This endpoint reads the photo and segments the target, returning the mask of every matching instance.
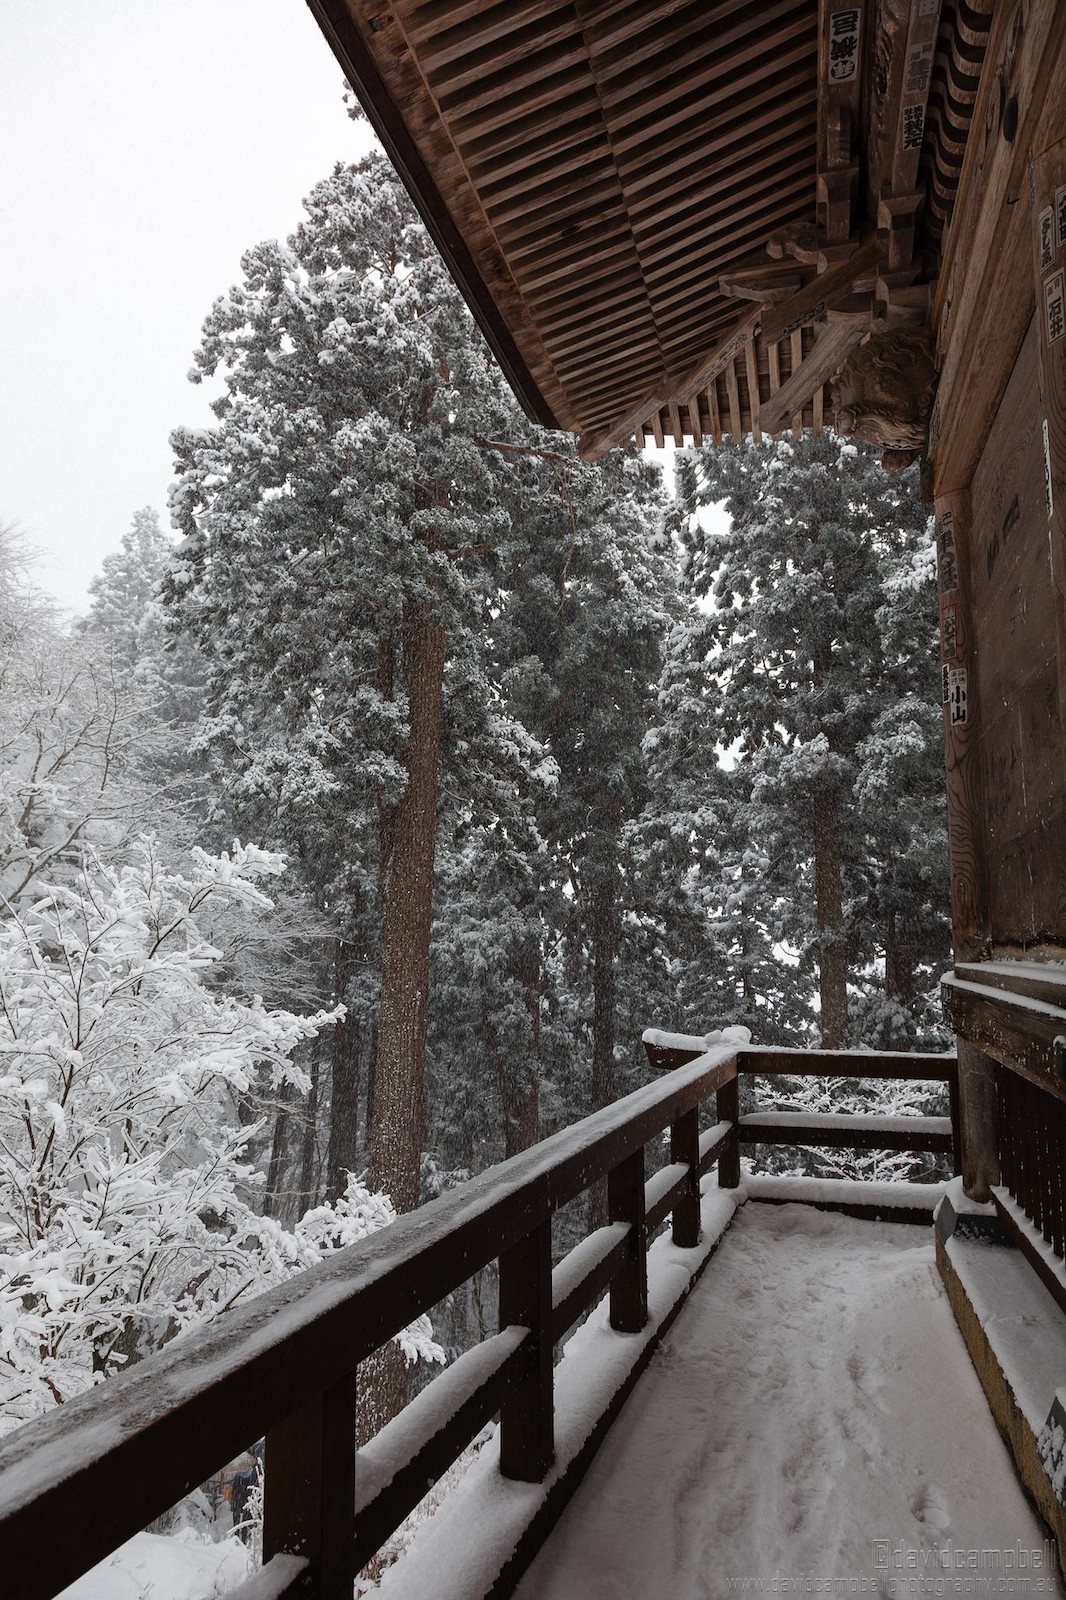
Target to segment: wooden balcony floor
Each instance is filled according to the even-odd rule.
[[[673,1329],[621,1415],[574,1500],[518,1590],[519,1600],[645,1600],[648,1595],[716,1597],[759,1590],[743,1580],[813,1577],[832,1580],[881,1581],[884,1592],[936,1592],[932,1585],[907,1591],[893,1580],[935,1573],[938,1560],[975,1553],[982,1578],[997,1578],[988,1550],[1045,1550],[1045,1532],[1024,1498],[937,1278],[929,1229],[859,1221],[795,1205],[777,1207],[750,1202],[742,1209]],[[1056,1580],[1045,1568],[1027,1573],[1031,1592],[1050,1592]]]
[[[885,1592],[900,1592],[892,1579],[936,1571],[928,1563],[950,1551],[1044,1550],[1045,1531],[1028,1506],[983,1396],[936,1271],[929,1229],[860,1221],[799,1206],[776,1207],[750,1202],[742,1209],[671,1333],[622,1413],[577,1495],[517,1592],[521,1600],[564,1600],[584,1595],[606,1600],[662,1595],[716,1597],[759,1590],[742,1580],[804,1577],[843,1580],[886,1579]],[[1056,1580],[1046,1571],[1028,1574],[1047,1593]],[[986,1557],[980,1575],[995,1577]]]

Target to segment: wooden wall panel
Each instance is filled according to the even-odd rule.
[[[972,484],[974,610],[977,654],[982,785],[988,858],[988,903],[993,943],[1000,947],[1066,942],[1066,789],[1063,773],[1055,592],[1051,572],[1045,497],[1036,322],[1032,324],[1024,342]]]

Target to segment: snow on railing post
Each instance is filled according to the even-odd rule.
[[[679,1248],[692,1248],[699,1244],[700,1236],[699,1149],[699,1109],[697,1105],[681,1115],[670,1125],[670,1163],[686,1163],[690,1169],[685,1197],[675,1205],[672,1215],[672,1241]]]
[[[648,1316],[647,1263],[647,1234],[645,1204],[644,1150],[642,1146],[613,1167],[608,1174],[608,1219],[610,1223],[624,1222],[630,1225],[625,1262],[610,1282],[610,1324],[616,1331],[639,1332],[646,1326]]]
[[[738,1133],[740,1115],[739,1092],[739,1075],[734,1075],[716,1094],[717,1118],[719,1122],[730,1122],[732,1130],[718,1159],[718,1183],[720,1188],[734,1188],[739,1186],[740,1178],[739,1138]]]
[[[527,1376],[503,1401],[500,1416],[500,1468],[504,1476],[522,1481],[540,1482],[554,1461],[554,1387],[552,1321],[552,1259],[550,1219],[545,1219],[499,1257],[499,1324],[501,1331],[510,1326],[524,1326],[530,1329],[530,1366]]]
[[[263,1564],[276,1555],[287,1554],[305,1558],[310,1564],[306,1591],[317,1600],[351,1600],[354,1582],[355,1458],[355,1416],[356,1376],[354,1370],[326,1389],[267,1433],[265,1445],[263,1524]]]

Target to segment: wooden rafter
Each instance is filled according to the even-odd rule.
[[[869,327],[869,309],[858,311],[830,311],[809,355],[797,366],[775,396],[766,402],[762,409],[762,426],[766,432],[775,433],[784,428],[798,411],[813,398],[821,410],[821,389],[835,374],[849,353],[859,342]]]

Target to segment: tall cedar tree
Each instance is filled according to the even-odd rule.
[[[378,990],[369,1179],[405,1211],[420,1201],[431,913],[447,689],[477,676],[484,559],[509,528],[494,479],[495,460],[478,441],[495,434],[512,410],[477,332],[389,166],[378,155],[339,168],[305,202],[307,218],[288,243],[266,242],[243,257],[243,282],[217,302],[207,320],[191,378],[224,377],[215,428],[174,433],[178,472],[171,513],[185,540],[165,592],[178,625],[192,632],[207,662],[208,735],[231,809],[256,836],[294,851],[319,900],[338,920],[337,998]],[[353,1007],[334,1047],[330,1174],[335,1192],[355,1160],[359,1074],[369,1046],[366,1009]]]
[[[640,1038],[626,1007],[639,983],[629,974],[631,890],[626,829],[648,798],[641,745],[653,696],[675,563],[663,534],[660,476],[633,453],[616,452],[596,469],[577,462],[570,441],[541,439],[537,446],[497,452],[512,463],[507,496],[513,540],[498,562],[496,596],[484,637],[488,673],[502,697],[509,726],[525,728],[543,757],[524,790],[485,793],[450,841],[443,872],[434,1017],[434,1068],[448,1164],[470,1165],[484,1152],[513,1153],[538,1135],[541,1080],[551,1085],[546,1120],[572,1119],[616,1096],[619,1038]],[[484,1088],[469,1080],[474,1060],[498,1083],[502,1123],[494,1126]]]
[[[693,650],[715,701],[718,742],[731,748],[750,847],[756,849],[771,937],[817,966],[819,1027],[824,1048],[841,1047],[853,1033],[871,1043],[907,1043],[928,1024],[921,983],[947,954],[947,927],[941,910],[946,855],[940,775],[935,618],[928,523],[912,474],[888,477],[870,452],[830,436],[719,452],[708,448],[679,457],[678,533],[687,555],[687,579],[704,612],[692,629]],[[849,1007],[849,979],[860,990],[873,972],[883,972],[877,1005]],[[730,518],[725,532],[707,532],[702,508],[723,502]]]

